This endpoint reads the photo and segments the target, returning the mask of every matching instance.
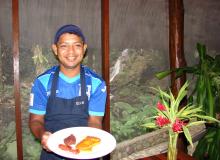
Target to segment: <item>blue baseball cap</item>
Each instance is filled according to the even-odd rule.
[[[69,25],[65,25],[58,29],[55,35],[54,39],[54,43],[55,45],[58,41],[61,35],[65,33],[70,33],[78,35],[80,38],[81,36],[82,41],[85,42],[85,38],[81,30],[78,26],[71,24],[67,24]]]

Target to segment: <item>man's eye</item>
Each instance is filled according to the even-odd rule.
[[[82,47],[82,44],[75,44],[76,47]]]
[[[58,47],[63,48],[67,48],[67,45],[61,45]]]

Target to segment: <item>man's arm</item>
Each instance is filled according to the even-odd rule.
[[[88,121],[88,126],[90,127],[102,129],[102,124],[103,116],[89,116]]]
[[[38,115],[30,113],[29,120],[29,126],[32,132],[37,139],[41,140],[41,138],[44,132],[45,132],[44,123],[44,115]]]
[[[48,147],[47,146],[47,141],[51,133],[46,131],[44,125],[44,115],[38,115],[30,113],[29,120],[29,126],[31,130],[31,131],[37,139],[39,139],[42,145],[42,147],[48,151],[49,151]]]

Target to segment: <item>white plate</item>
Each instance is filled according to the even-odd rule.
[[[70,158],[81,159],[91,159],[101,157],[106,155],[110,153],[115,149],[116,145],[116,141],[114,137],[109,133],[103,130],[89,127],[75,127],[71,128],[67,128],[56,132],[51,135],[48,140],[48,145],[49,149],[55,153],[64,157]],[[76,138],[76,144],[80,141],[87,136],[93,136],[97,137],[101,139],[101,143],[96,146],[94,146],[91,152],[80,152],[79,154],[75,154],[67,151],[62,150],[57,146],[60,144],[64,144],[64,138],[68,137],[70,134],[74,134],[74,135]],[[75,145],[71,146],[74,147],[74,146]]]

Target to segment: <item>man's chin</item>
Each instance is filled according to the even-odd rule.
[[[62,66],[66,69],[75,69],[81,65],[79,64],[77,65],[64,65]]]

